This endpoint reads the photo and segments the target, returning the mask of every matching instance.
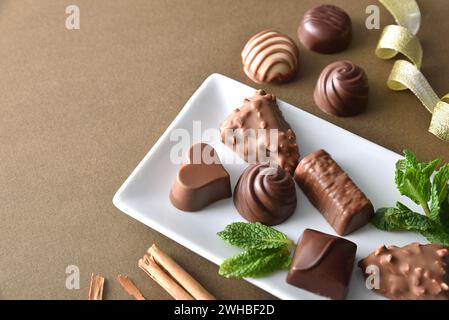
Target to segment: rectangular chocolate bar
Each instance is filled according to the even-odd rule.
[[[374,214],[374,209],[371,202],[349,177],[331,157],[325,150],[319,150],[303,158],[298,165],[295,172],[295,180],[313,205],[321,212],[324,217],[339,235],[346,235],[368,223]]]
[[[357,247],[356,244],[345,239],[310,229],[306,229],[299,240],[287,278],[287,282],[295,286],[329,298],[341,300],[346,298],[354,264]]]

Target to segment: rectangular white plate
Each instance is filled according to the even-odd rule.
[[[172,206],[169,200],[169,190],[180,166],[170,162],[170,149],[177,143],[169,138],[174,129],[183,128],[192,134],[194,121],[201,121],[202,131],[211,128],[216,129],[231,111],[242,104],[244,98],[254,94],[255,89],[219,74],[211,74],[189,100],[176,118],[115,194],[113,202],[116,207],[137,220],[167,236],[198,254],[217,264],[240,251],[217,237],[216,233],[232,222],[243,220],[236,210],[231,199],[222,200],[195,213],[182,212]],[[393,179],[395,162],[399,159],[399,155],[278,99],[279,107],[296,134],[301,155],[304,156],[317,149],[326,149],[347,172],[371,200],[376,208],[393,205],[395,201],[401,198],[394,185]],[[299,188],[297,188],[298,204],[296,211],[291,218],[276,228],[286,234],[291,239],[296,241],[306,227],[332,234],[336,234],[319,213],[308,201]],[[366,256],[382,243],[402,246],[414,241],[425,241],[420,235],[406,233],[392,233],[382,232],[369,225],[346,237],[358,245],[356,261]],[[282,299],[317,299],[321,297],[290,285],[285,282],[287,271],[281,271],[264,278],[246,280]],[[227,165],[236,155],[219,141],[219,135],[214,135],[209,143],[216,149],[231,177],[232,188],[247,165],[244,163]],[[365,287],[363,276],[359,268],[355,265],[348,299],[378,299],[379,297]],[[196,137],[192,143],[200,142],[201,137]],[[401,200],[414,207],[405,199]]]

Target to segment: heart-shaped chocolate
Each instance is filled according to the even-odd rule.
[[[170,194],[170,200],[175,207],[184,211],[197,211],[216,201],[232,196],[229,174],[222,165],[216,152],[209,144],[202,143],[192,145],[187,153],[187,161],[181,167],[173,184]]]

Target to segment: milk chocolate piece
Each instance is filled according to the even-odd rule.
[[[449,300],[449,251],[446,247],[435,244],[430,244],[422,245],[418,243],[413,243],[401,248],[394,246],[387,247],[383,245],[364,259],[359,262],[359,266],[366,277],[373,276],[373,279],[378,277],[380,287],[372,289],[377,293],[393,300]],[[378,267],[378,274],[373,274],[375,269],[372,266]],[[370,265],[372,267],[367,270]]]
[[[351,277],[357,248],[356,244],[348,240],[310,229],[306,229],[299,240],[287,278],[287,282],[295,286],[329,298],[341,300],[346,298]]]
[[[260,84],[271,83],[283,83],[292,79],[297,72],[299,61],[299,51],[296,45],[291,38],[286,35],[273,30],[265,30],[251,37],[245,46],[241,54],[243,69],[246,75],[253,81]]]
[[[209,144],[200,143],[192,146],[187,153],[187,162],[182,165],[173,184],[170,194],[170,199],[172,204],[179,209],[185,211],[197,211],[214,202],[232,196],[231,192],[230,177],[220,162],[215,150]]]
[[[352,25],[350,17],[345,11],[338,7],[333,5],[321,5],[308,10],[305,14],[298,28],[298,35],[299,39],[303,45],[311,50],[321,53],[328,54],[340,52],[346,49],[350,44],[352,37]]]
[[[374,209],[372,204],[364,194],[349,177],[331,157],[325,150],[319,150],[302,159],[295,171],[295,179],[310,201],[322,214],[339,235],[346,235],[363,226],[369,222],[374,214]]]
[[[241,216],[251,222],[260,222],[266,225],[276,225],[282,223],[294,213],[297,203],[295,183],[290,174],[281,168],[273,168],[266,164],[255,164],[247,168],[239,179],[234,191],[234,203]]]
[[[364,70],[350,61],[345,60],[332,63],[323,70],[319,78],[314,91],[314,100],[317,106],[325,112],[340,117],[348,117],[356,115],[364,111],[368,102],[368,96],[369,90],[367,77]]]
[[[299,157],[299,152],[295,134],[283,116],[276,102],[276,97],[262,90],[258,90],[253,97],[245,99],[242,107],[234,110],[224,121],[220,126],[221,140],[224,143],[251,164],[261,162],[265,162],[260,155],[264,154],[273,157],[273,151],[277,151],[277,162],[279,166],[287,171],[292,175],[298,163]],[[277,133],[277,143],[270,144],[270,135],[272,132]],[[266,130],[265,135],[258,135],[260,129]],[[255,133],[255,139],[250,139],[250,133]]]

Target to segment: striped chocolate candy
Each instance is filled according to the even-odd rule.
[[[291,38],[286,35],[273,30],[266,30],[254,35],[246,44],[242,52],[242,59],[243,69],[246,75],[253,81],[260,84],[267,83],[281,83],[286,82],[293,78],[298,69],[299,57],[299,51],[296,45]]]

